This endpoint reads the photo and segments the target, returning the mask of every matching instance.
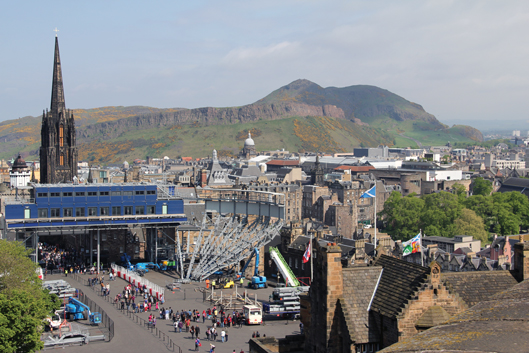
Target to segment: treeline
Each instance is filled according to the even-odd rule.
[[[525,195],[518,192],[498,193],[490,194],[492,188],[489,181],[478,178],[474,183],[474,195],[466,198],[466,191],[462,185],[455,185],[452,193],[443,191],[418,197],[414,193],[404,197],[398,192],[393,192],[384,205],[384,209],[381,213],[385,226],[384,231],[391,235],[395,240],[407,240],[422,230],[425,236],[437,236],[452,237],[456,235],[470,235],[487,243],[492,232],[502,235],[518,234],[521,229],[527,229],[529,225],[529,200]]]

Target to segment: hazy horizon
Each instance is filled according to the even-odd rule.
[[[307,79],[323,87],[342,87],[361,84],[379,86],[420,105],[445,124],[469,124],[481,130],[513,122],[513,129],[529,129],[527,113],[529,106],[528,58],[529,2],[459,1],[413,1],[403,2],[377,1],[280,1],[254,2],[234,1],[156,2],[127,1],[78,3],[61,0],[50,4],[37,1],[5,3],[0,14],[4,54],[0,60],[3,86],[0,90],[1,121],[27,116],[39,116],[50,104],[55,26],[58,31],[67,109],[140,105],[161,108],[181,107],[185,108],[238,106],[253,103],[276,89],[298,79]]]

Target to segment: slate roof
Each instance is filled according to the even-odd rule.
[[[386,316],[391,317],[395,317],[399,314],[400,310],[411,296],[421,285],[425,280],[430,271],[430,267],[425,267],[385,255],[381,255],[375,262],[374,265],[383,267],[384,269],[371,309],[377,311]]]
[[[500,292],[511,288],[518,283],[509,271],[475,271],[470,272],[446,272],[441,274],[441,280],[449,289],[453,293],[457,293],[466,304],[470,307],[482,301],[488,300],[494,295]]]
[[[382,271],[382,267],[376,266],[354,266],[343,269],[343,296],[350,314],[348,318],[349,333],[356,343],[366,343],[379,341],[378,330],[369,329],[369,327],[373,327],[374,323],[368,308],[379,278]]]
[[[415,324],[418,327],[426,328],[430,328],[438,325],[447,321],[450,317],[450,316],[443,307],[436,305],[429,307],[417,321]]]
[[[392,353],[446,352],[526,352],[529,345],[529,281],[526,280],[512,287],[493,296],[465,311],[452,317],[448,322],[425,331],[386,348],[379,352]]]

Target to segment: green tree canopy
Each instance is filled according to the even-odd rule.
[[[472,185],[472,189],[473,195],[481,195],[486,196],[490,195],[493,189],[491,181],[481,178],[483,177],[478,177],[473,181]]]
[[[457,235],[470,235],[477,239],[481,240],[482,242],[486,242],[488,239],[488,233],[485,229],[485,226],[482,218],[478,216],[475,212],[469,209],[465,208],[461,212],[461,216],[454,222]]]
[[[43,344],[40,338],[44,325],[43,321],[50,312],[59,308],[60,304],[55,295],[50,295],[47,290],[42,289],[42,283],[36,273],[37,265],[30,260],[29,253],[20,242],[0,240],[0,351],[8,353],[23,352],[34,352],[43,348]]]

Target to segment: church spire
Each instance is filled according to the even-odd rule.
[[[52,90],[51,105],[50,109],[54,117],[58,118],[58,112],[63,112],[65,109],[65,102],[63,85],[62,72],[60,58],[59,50],[58,37],[55,37],[55,47],[54,62],[53,71]]]

